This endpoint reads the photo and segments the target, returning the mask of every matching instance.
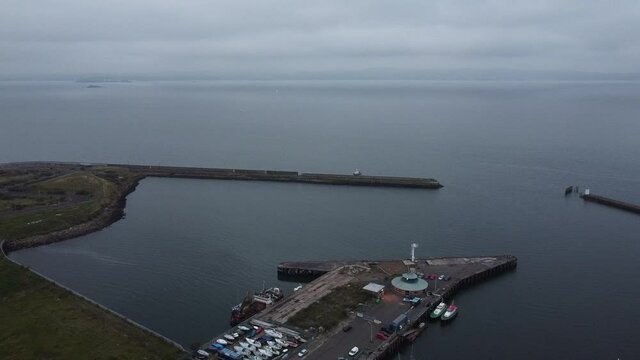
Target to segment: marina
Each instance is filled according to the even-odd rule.
[[[426,330],[429,322],[439,321],[446,322],[453,321],[463,311],[454,304],[453,296],[462,289],[499,274],[516,269],[518,258],[508,255],[504,256],[412,258],[407,260],[287,262],[278,265],[278,274],[290,277],[300,276],[305,279],[313,275],[315,279],[249,319],[244,323],[202,345],[202,349],[223,359],[284,359],[295,356],[315,360],[344,357],[372,360],[390,359],[406,345],[411,343]],[[306,326],[311,323],[326,324],[318,318],[332,318],[334,312],[341,313],[342,317],[332,327],[316,326]],[[345,301],[342,309],[332,308],[326,300],[337,294]],[[365,301],[354,295],[365,296]],[[235,337],[238,332],[244,333],[239,337]],[[355,301],[349,303],[350,295]]]

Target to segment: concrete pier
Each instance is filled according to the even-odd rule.
[[[406,260],[364,260],[285,262],[278,264],[278,276],[295,277],[304,279],[315,278],[301,289],[248,320],[248,324],[258,324],[298,334],[309,341],[290,351],[297,353],[303,348],[309,352],[303,358],[315,360],[344,357],[354,345],[361,349],[358,359],[376,360],[391,359],[406,344],[414,340],[417,335],[424,330],[430,313],[441,300],[448,301],[460,290],[517,267],[517,258],[509,255],[501,256],[445,257],[419,259],[413,262]],[[373,282],[386,286],[380,301],[373,301],[373,294],[367,303],[351,304],[356,307],[337,327],[323,330],[317,326],[306,328],[297,328],[294,319],[296,315],[317,304],[319,300],[345,286],[355,286],[357,290],[366,282]],[[422,302],[414,307],[402,299],[406,296],[391,285],[391,278],[411,270],[428,281],[427,292],[420,295]],[[386,326],[401,314],[405,314],[408,319],[406,326],[390,335],[385,341],[374,336],[382,327]],[[435,280],[439,275],[446,275],[447,280]],[[348,325],[352,329],[345,333],[341,328]],[[321,314],[332,315],[325,312],[330,309],[319,309]],[[213,340],[202,347],[209,347]]]
[[[155,177],[166,177],[212,179],[241,180],[290,182],[337,185],[392,187],[435,189],[443,187],[437,180],[428,178],[377,176],[310,173],[301,173],[294,171],[264,170],[209,168],[179,167],[155,166],[108,164],[112,166],[126,167],[131,170],[139,171],[146,176]]]
[[[108,166],[126,169],[137,173],[143,177],[163,177],[234,180],[268,181],[339,185],[416,188],[429,189],[438,189],[444,186],[436,180],[431,178],[383,176],[342,174],[310,173],[303,173],[295,171],[239,169],[229,168],[212,168],[146,165],[97,163],[49,162],[23,162],[4,164],[14,166],[40,166],[44,167],[59,166],[91,167],[100,166]]]
[[[585,194],[581,196],[583,200],[593,202],[620,209],[626,211],[635,213],[640,215],[640,206],[609,198],[602,196],[591,194]]]

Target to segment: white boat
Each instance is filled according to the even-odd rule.
[[[241,341],[239,344],[241,347],[250,351],[255,351],[256,349],[256,347],[255,346],[250,344],[247,342]],[[249,340],[248,338],[247,340]]]
[[[273,355],[271,352],[265,349],[259,349],[260,354],[270,357]]]
[[[297,336],[296,334],[295,339],[298,341],[302,343],[306,343],[307,341],[307,340],[303,338],[298,335]]]
[[[265,329],[265,333],[275,338],[281,339],[282,337],[283,339],[283,334],[275,330],[271,329],[267,329],[266,331]]]
[[[448,307],[446,312],[442,315],[442,320],[446,321],[451,319],[455,317],[457,315],[458,311],[458,307],[452,302],[452,304]]]
[[[222,339],[218,339],[215,341],[219,344],[224,345],[228,345],[228,342]]]
[[[276,338],[275,340],[276,342],[277,343],[283,347],[286,347],[290,345],[285,341],[286,340]]]
[[[302,289],[303,287],[303,285],[301,284],[297,286],[295,287],[294,287],[293,291],[296,292]]]
[[[234,341],[235,340],[234,336],[228,334],[224,334],[224,338],[230,341]]]
[[[438,304],[438,305],[430,315],[431,318],[433,319],[437,319],[441,317],[446,310],[447,308],[447,304],[444,302],[442,302]]]
[[[243,331],[248,331],[252,330],[248,327],[243,325],[239,325],[241,326],[238,326],[238,330],[239,329]]]

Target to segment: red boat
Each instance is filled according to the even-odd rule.
[[[273,287],[252,295],[248,294],[244,298],[243,302],[233,307],[231,311],[230,324],[233,327],[263,310],[268,306],[282,299],[283,295],[280,289]]]

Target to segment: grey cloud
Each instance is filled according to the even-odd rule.
[[[63,0],[22,1],[4,0],[0,17],[0,77],[63,75],[72,76],[85,73],[152,75],[187,73],[206,76],[230,77],[249,73],[268,77],[324,71],[344,72],[375,68],[417,73],[428,71],[464,69],[481,72],[487,69],[531,71],[638,72],[640,49],[635,37],[640,31],[640,4],[636,1],[501,1],[494,0],[440,1],[349,1],[327,0],[319,2],[284,0],[260,1],[176,0],[166,1],[132,0],[95,1]]]

